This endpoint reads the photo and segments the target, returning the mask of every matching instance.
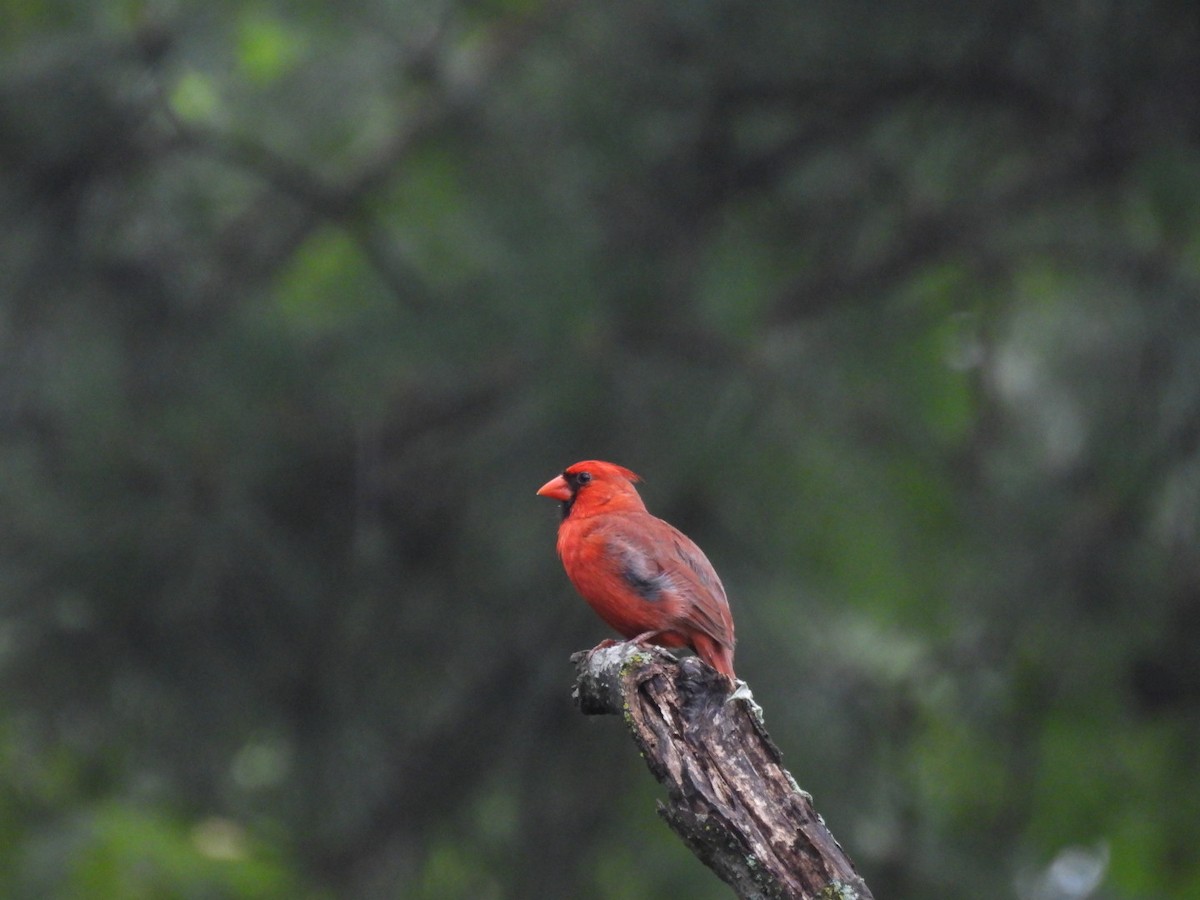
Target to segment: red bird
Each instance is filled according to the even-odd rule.
[[[711,563],[697,545],[676,528],[649,513],[633,484],[641,479],[630,470],[608,462],[589,460],[572,465],[540,488],[537,494],[561,501],[563,517],[556,546],[570,581],[598,615],[626,639],[672,647],[688,646],[733,684],[734,627],[725,591]]]

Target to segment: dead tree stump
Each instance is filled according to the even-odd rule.
[[[719,675],[693,657],[680,660],[657,648],[622,643],[573,656],[578,672],[573,696],[584,713],[622,715],[652,773],[668,790],[668,803],[658,802],[659,814],[702,862],[731,886],[741,900],[784,898],[791,900],[874,900],[848,857],[813,808],[810,795],[801,790],[781,762],[781,754],[765,730],[760,708],[747,698],[726,702],[728,690]]]

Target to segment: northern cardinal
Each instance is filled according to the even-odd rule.
[[[733,684],[734,627],[725,591],[711,563],[697,545],[676,528],[649,513],[633,484],[641,479],[630,470],[608,462],[591,460],[575,463],[541,487],[536,493],[562,502],[563,519],[558,532],[557,549],[569,579],[595,612],[624,638],[671,647],[688,646]]]

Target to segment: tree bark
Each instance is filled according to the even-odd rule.
[[[813,807],[810,795],[801,790],[781,762],[781,754],[765,730],[761,710],[748,695],[727,701],[729,691],[724,679],[696,658],[677,659],[659,648],[620,643],[573,655],[578,674],[573,696],[584,714],[621,714],[653,775],[668,789],[668,803],[658,802],[659,813],[696,856],[732,887],[741,900],[788,898],[792,900],[873,900],[871,892]]]

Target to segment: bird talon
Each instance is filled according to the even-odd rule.
[[[587,651],[582,651],[583,658],[590,662],[595,655],[599,652],[615,646],[618,642],[612,639],[605,639]]]
[[[640,647],[651,641],[654,638],[658,637],[663,634],[663,630],[659,629],[644,632],[626,641]]]

